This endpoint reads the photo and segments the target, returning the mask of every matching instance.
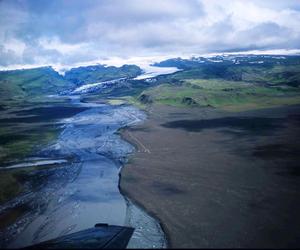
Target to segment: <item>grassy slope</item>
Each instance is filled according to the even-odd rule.
[[[57,137],[59,131],[58,127],[39,126],[39,124],[32,123],[32,124],[23,125],[18,127],[14,126],[12,128],[8,127],[6,129],[1,128],[0,137],[1,144],[0,149],[0,165],[7,165],[12,161],[16,161],[25,157],[29,155],[37,149],[46,145]],[[6,137],[9,139],[5,142]]]
[[[112,80],[118,78],[131,78],[135,77],[140,74],[141,74],[141,70],[138,66],[134,65],[124,65],[121,67],[115,67],[113,66],[105,67],[101,65],[96,65],[98,66],[92,66],[75,68],[65,73],[65,79],[69,80],[76,84],[81,84],[85,83],[85,84],[98,82],[103,81]]]
[[[211,106],[231,111],[239,111],[251,109],[265,108],[275,106],[298,104],[300,103],[300,66],[292,64],[298,61],[285,65],[279,65],[275,64],[269,65],[234,65],[218,64],[200,65],[194,62],[189,62],[181,61],[177,64],[186,69],[182,71],[159,79],[160,85],[145,90],[138,96],[134,100],[130,99],[131,103],[140,103],[144,104],[156,103],[179,106]]]
[[[173,78],[182,79],[215,79],[217,78],[226,80],[242,81],[269,84],[282,84],[292,86],[300,86],[300,56],[267,56],[263,55],[259,56],[249,55],[251,56],[220,57],[222,58],[217,57],[209,59],[203,58],[199,58],[201,63],[197,60],[191,60],[175,58],[155,64],[160,66],[167,67],[173,66],[185,70],[176,74],[175,74]],[[211,59],[215,60],[219,60],[219,62],[212,62]]]
[[[24,101],[28,101],[33,99],[37,99],[42,96],[56,94],[63,90],[71,88],[74,86],[71,82],[67,81],[60,75],[50,67],[43,67],[45,68],[40,68],[24,70],[4,71],[0,72],[0,92],[1,90],[0,103],[1,105],[5,104],[9,102],[18,104]]]
[[[163,84],[153,88],[144,91],[139,98],[143,95],[150,96],[153,101],[162,104],[181,106],[210,106],[232,111],[237,111],[275,106],[294,104],[300,104],[300,89],[292,87],[268,87],[241,82],[235,82],[217,79],[211,79],[207,80],[199,79],[188,79],[179,85]],[[189,99],[193,100],[194,102],[190,104]]]

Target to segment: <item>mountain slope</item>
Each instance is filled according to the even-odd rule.
[[[177,67],[184,70],[175,74],[175,79],[192,79],[196,78],[201,79],[214,79],[219,78],[227,80],[240,81],[269,84],[274,85],[287,85],[295,87],[300,86],[300,56],[265,56],[267,55],[259,56],[250,55],[248,56],[219,56],[208,58],[203,58],[203,57],[187,59],[176,58],[170,59],[154,64],[155,66],[166,67]]]
[[[121,67],[109,66],[107,67],[103,65],[94,65],[96,66],[91,66],[74,68],[70,70],[65,73],[65,79],[77,85],[93,83],[97,82],[113,80],[119,78],[133,78],[141,74],[142,70],[138,66],[134,65],[124,65]]]
[[[27,99],[34,98],[38,97],[42,95],[47,95],[56,94],[64,90],[73,88],[75,84],[65,79],[54,70],[50,67],[41,67],[43,68],[38,68],[22,70],[2,71],[0,73],[0,92],[1,90],[0,102],[7,101],[14,101],[18,100],[21,101]]]

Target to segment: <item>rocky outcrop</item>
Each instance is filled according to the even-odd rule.
[[[184,97],[181,102],[186,105],[191,106],[197,106],[198,104],[193,98],[189,97]]]
[[[149,104],[153,103],[153,99],[152,96],[145,94],[141,94],[138,99],[141,103],[145,104]]]

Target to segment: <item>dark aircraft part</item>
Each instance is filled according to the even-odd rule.
[[[130,227],[114,226],[110,226],[107,224],[98,223],[92,228],[84,230],[47,241],[23,248],[24,249],[109,249],[126,248],[127,245],[133,233],[134,229]]]

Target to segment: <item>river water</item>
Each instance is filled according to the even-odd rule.
[[[60,159],[63,156],[72,156],[73,160],[58,167],[49,168],[41,171],[52,171],[39,187],[7,203],[3,208],[13,207],[19,204],[26,204],[30,208],[26,214],[13,225],[8,228],[4,234],[7,242],[6,246],[14,248],[26,246],[91,227],[98,223],[107,223],[113,225],[131,226],[136,229],[128,245],[131,248],[159,248],[166,247],[166,242],[164,234],[158,222],[129,200],[120,194],[118,186],[120,169],[125,162],[128,154],[133,152],[134,147],[120,138],[116,133],[119,128],[141,122],[145,119],[144,113],[129,105],[114,106],[102,104],[94,104],[80,103],[78,98],[73,98],[74,105],[88,106],[90,108],[72,117],[62,121],[64,128],[57,141],[42,151],[44,155]]]

